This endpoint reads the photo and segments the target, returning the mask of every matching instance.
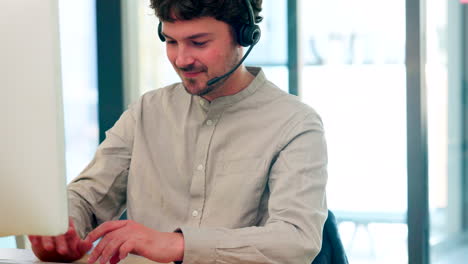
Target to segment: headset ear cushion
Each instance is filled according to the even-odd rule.
[[[261,33],[260,29],[258,25],[253,25],[247,24],[241,26],[238,33],[238,42],[240,45],[245,47],[253,45],[257,43],[260,38]]]
[[[251,31],[249,34],[251,37],[252,42],[251,45],[253,45],[257,44],[260,39],[261,35],[261,31],[259,26],[257,25],[253,25]]]
[[[159,39],[163,42],[167,41],[166,40],[165,37],[162,33],[162,22],[160,21],[158,25],[158,33]]]

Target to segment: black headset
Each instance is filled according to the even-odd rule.
[[[243,24],[237,31],[236,29],[237,36],[237,40],[239,44],[245,47],[249,46],[254,45],[259,41],[261,35],[261,31],[259,27],[255,22],[255,19],[253,9],[250,0],[245,0],[247,8],[248,8],[249,20],[249,24]]]
[[[249,20],[249,24],[244,24],[239,27],[235,28],[237,41],[241,46],[247,47],[256,44],[259,40],[261,35],[261,31],[259,27],[255,22],[255,19],[253,9],[250,0],[245,0],[246,5],[248,10]],[[165,43],[166,39],[162,32],[162,22],[160,21],[158,25],[158,35],[161,41]]]
[[[242,64],[249,54],[254,46],[256,45],[259,40],[261,36],[261,31],[259,27],[255,22],[255,19],[253,9],[250,0],[245,0],[246,5],[248,9],[249,20],[249,24],[244,24],[239,27],[235,27],[237,41],[241,46],[246,47],[250,46],[249,48],[238,64],[229,71],[221,76],[216,77],[211,79],[207,82],[207,86],[211,86],[217,82],[228,77]],[[161,41],[165,43],[166,39],[162,31],[162,22],[160,21],[158,25],[158,35]]]

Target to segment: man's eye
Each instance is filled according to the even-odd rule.
[[[204,46],[207,42],[208,41],[200,42],[194,41],[192,42],[194,46],[198,46],[199,47]]]
[[[172,45],[176,44],[177,42],[173,40],[167,40],[166,43]]]

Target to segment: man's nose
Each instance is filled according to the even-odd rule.
[[[193,64],[195,60],[193,55],[190,50],[184,47],[179,47],[177,54],[177,56],[175,62],[176,66],[180,68],[183,68]]]

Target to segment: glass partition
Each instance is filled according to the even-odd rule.
[[[0,237],[0,248],[16,248],[16,244],[15,237],[13,236],[9,236],[7,237]]]
[[[262,34],[259,42],[253,49],[246,61],[246,65],[261,66],[267,78],[278,86],[283,90],[287,92],[289,91],[288,85],[287,48],[287,4],[286,0],[269,0],[267,1],[263,1],[261,14],[263,17],[263,21],[259,23]],[[248,48],[244,48],[246,52]]]
[[[463,50],[462,41],[462,3],[455,1],[446,1],[426,0],[426,27],[427,31],[426,52],[426,79],[428,110],[428,152],[430,233],[431,263],[461,263],[460,257],[468,255],[468,245],[463,224],[463,159],[463,108],[462,67]]]
[[[411,0],[384,1],[360,0],[356,1],[334,0],[297,0],[300,38],[300,59],[303,63],[301,75],[299,94],[303,101],[316,109],[323,119],[329,150],[329,183],[327,188],[329,207],[337,217],[340,232],[350,263],[408,263],[407,188],[407,130],[405,44],[405,3]],[[431,248],[433,262],[444,259],[437,252],[447,253],[446,249],[465,241],[461,215],[466,214],[462,209],[462,186],[466,185],[463,175],[463,121],[460,63],[462,55],[459,9],[463,0],[452,1],[420,0],[427,13],[426,63],[428,116],[429,184]],[[149,0],[134,2],[125,0],[124,18],[128,27],[124,36],[124,47],[127,54],[126,89],[134,91],[133,98],[148,90],[157,88],[179,80],[166,58],[163,45],[156,36],[157,20],[149,6]],[[268,78],[288,91],[288,25],[287,0],[263,1],[262,39],[247,60],[246,65],[262,65]]]
[[[304,101],[316,109],[323,119],[329,151],[329,181],[327,192],[330,210],[335,211],[344,245],[351,263],[405,263],[407,259],[407,228],[406,221],[407,199],[406,138],[406,79],[404,59],[405,45],[405,4],[404,0],[394,1],[301,0],[300,5],[301,45],[304,62],[300,95]]]
[[[95,0],[77,1],[73,1],[59,0],[59,13],[61,52],[62,75],[66,152],[66,158],[67,178],[69,182],[78,175],[91,160],[99,142],[98,135],[97,106],[97,85],[95,11]]]

